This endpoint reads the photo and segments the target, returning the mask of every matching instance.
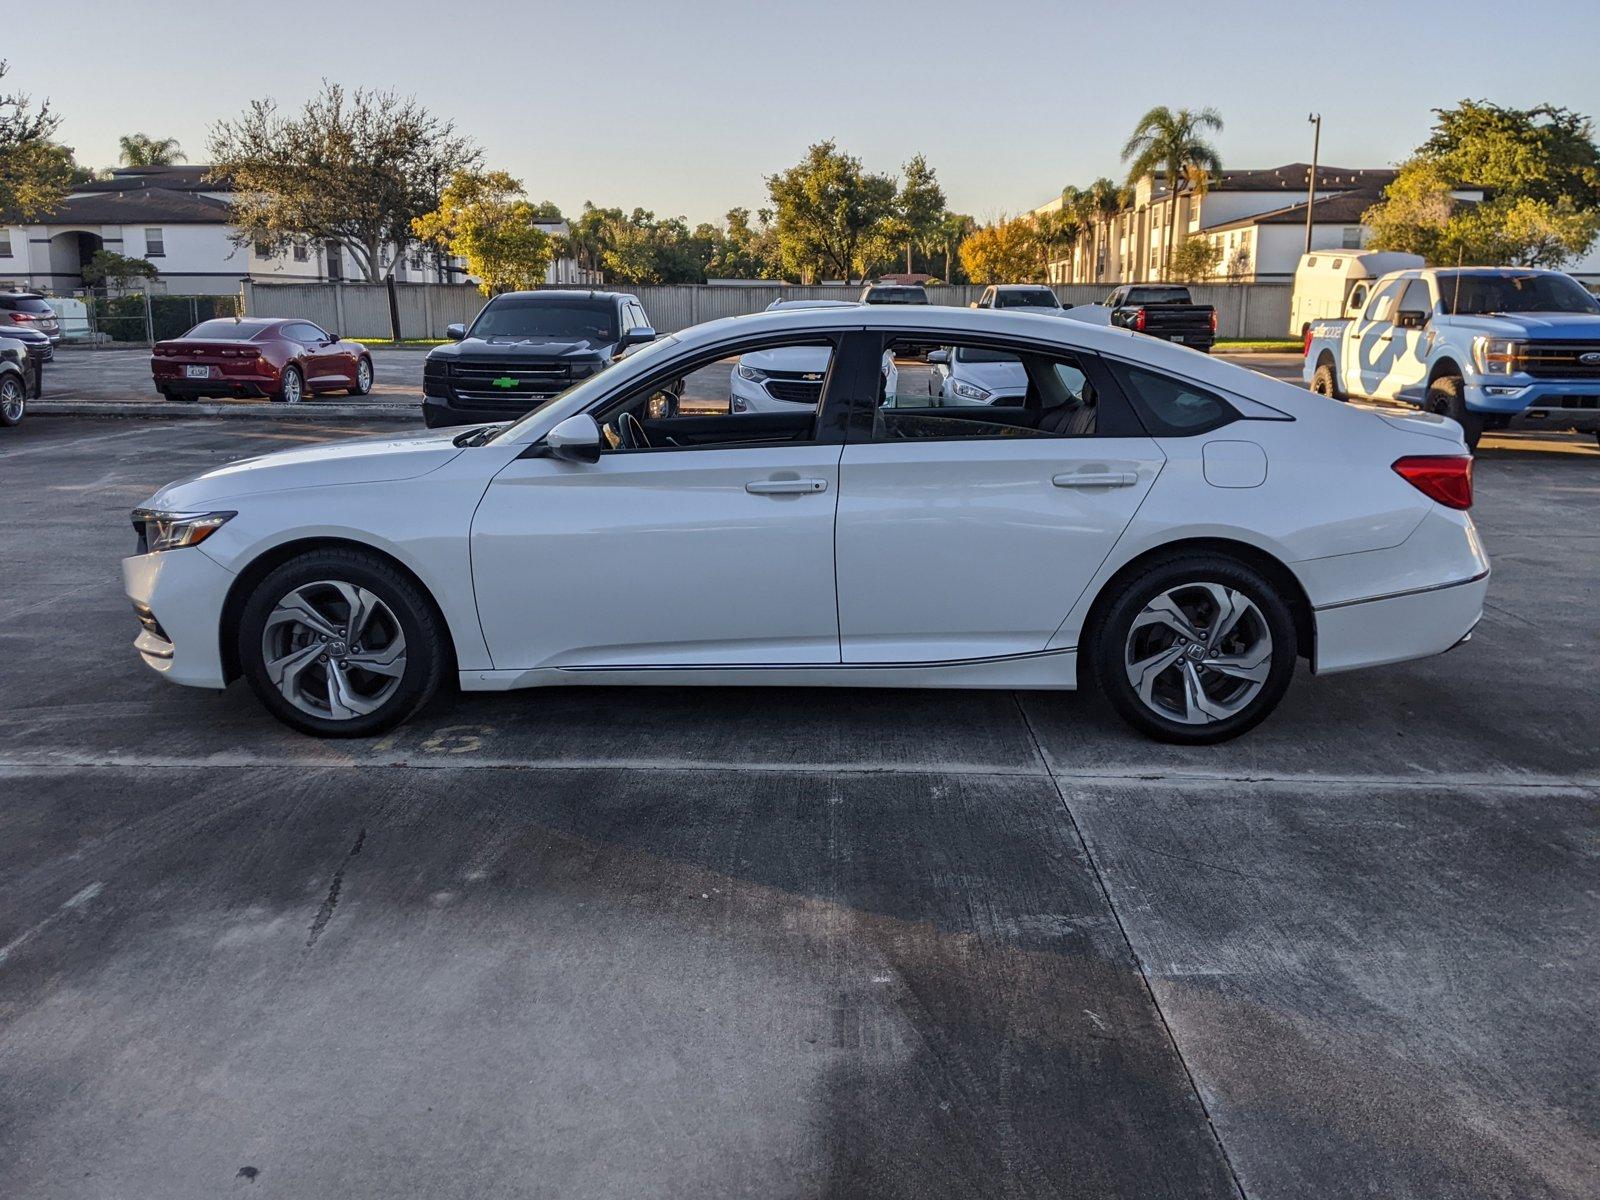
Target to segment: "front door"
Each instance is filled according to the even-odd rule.
[[[1390,368],[1373,397],[1384,399],[1398,399],[1421,405],[1426,390],[1427,362],[1432,343],[1431,324],[1433,305],[1427,281],[1421,277],[1410,279],[1395,306],[1391,346],[1393,352]]]
[[[923,663],[971,660],[1043,651],[1124,530],[1165,462],[1157,444],[1138,427],[1102,363],[1067,353],[1018,351],[1029,381],[1024,396],[998,395],[996,403],[948,403],[932,384],[930,369],[915,359],[916,346],[899,343],[895,394],[881,394],[877,409],[844,450],[836,540],[841,646],[844,663]],[[985,342],[982,357],[992,364],[1001,346]],[[964,348],[945,345],[946,360]]]
[[[1397,352],[1405,345],[1394,343],[1395,327],[1392,320],[1399,297],[1405,283],[1404,279],[1391,281],[1376,291],[1360,314],[1352,319],[1352,332],[1345,337],[1346,355],[1352,359],[1343,375],[1352,390],[1361,396],[1374,397],[1382,395],[1395,364]]]
[[[484,634],[496,669],[810,665],[840,661],[834,571],[834,514],[839,495],[840,437],[825,438],[816,402],[779,413],[729,414],[730,381],[739,359],[730,353],[676,368],[596,410],[612,447],[591,465],[541,457],[519,458],[497,474],[477,510],[472,531],[473,580]],[[801,343],[793,337],[746,349],[780,349]],[[827,397],[832,372],[817,395]]]

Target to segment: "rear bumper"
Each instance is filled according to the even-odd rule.
[[[236,577],[196,547],[128,557],[121,561],[125,593],[133,604],[141,628],[133,645],[147,665],[170,680],[188,686],[223,688],[226,684],[220,645],[220,619],[227,593]]]
[[[1408,593],[1349,603],[1316,610],[1316,672],[1322,674],[1412,660],[1446,652],[1467,639],[1481,618],[1489,577],[1487,569],[1481,576]]]
[[[155,381],[159,390],[178,396],[195,399],[213,397],[257,398],[269,396],[276,385],[255,381],[221,380],[198,381],[184,380],[159,380]]]

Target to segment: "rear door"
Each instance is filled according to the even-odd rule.
[[[847,663],[928,663],[1001,657],[1042,651],[1131,519],[1166,460],[1154,441],[1143,432],[1104,365],[1094,358],[991,337],[929,334],[877,343],[897,354],[897,395],[881,387],[875,403],[857,409],[841,462],[835,551],[842,660]],[[915,352],[930,345],[951,349],[953,345],[1013,350],[1024,363],[1031,383],[1022,404],[943,406],[931,391]]]
[[[1394,365],[1398,348],[1394,344],[1394,329],[1392,318],[1398,299],[1407,282],[1404,278],[1391,280],[1376,291],[1363,310],[1346,329],[1344,346],[1345,368],[1342,375],[1359,395],[1371,397],[1380,396]]]

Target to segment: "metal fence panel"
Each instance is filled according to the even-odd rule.
[[[243,300],[247,315],[267,317],[302,317],[349,337],[384,338],[390,335],[388,295],[384,284],[245,284]],[[857,299],[860,285],[793,286],[775,284],[616,286],[639,297],[658,332],[672,333],[706,321],[760,311],[777,299]],[[1197,285],[1190,288],[1195,302],[1213,305],[1217,309],[1220,338],[1281,338],[1287,335],[1291,286],[1286,284],[1248,284],[1244,285]],[[406,338],[443,338],[448,324],[470,322],[487,301],[476,288],[464,285],[399,284],[397,290],[401,335]],[[1116,284],[1059,284],[1052,287],[1062,304],[1071,306],[1102,301]],[[940,285],[927,288],[932,304],[963,307],[977,300],[984,290],[982,285]]]

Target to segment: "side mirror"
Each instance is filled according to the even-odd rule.
[[[646,326],[639,326],[628,330],[622,334],[618,342],[617,351],[619,355],[635,346],[652,342],[658,338],[654,329]]]
[[[679,410],[679,395],[669,389],[661,389],[651,394],[646,401],[645,415],[648,420],[663,420],[677,417]]]
[[[598,461],[601,451],[602,434],[594,417],[586,413],[579,413],[559,422],[546,436],[546,444],[552,456],[562,460],[577,463],[593,463]]]
[[[466,328],[463,323],[452,323],[447,325],[445,333],[447,338],[454,341],[464,340]]]
[[[1410,329],[1421,329],[1427,324],[1429,318],[1426,312],[1415,310],[1404,310],[1397,313],[1396,324],[1399,328]]]
[[[949,349],[937,349],[929,352],[926,361],[931,365],[948,365],[950,357]]]
[[[333,332],[326,332],[326,338],[325,345],[332,345],[337,343],[342,339],[340,334]]]

